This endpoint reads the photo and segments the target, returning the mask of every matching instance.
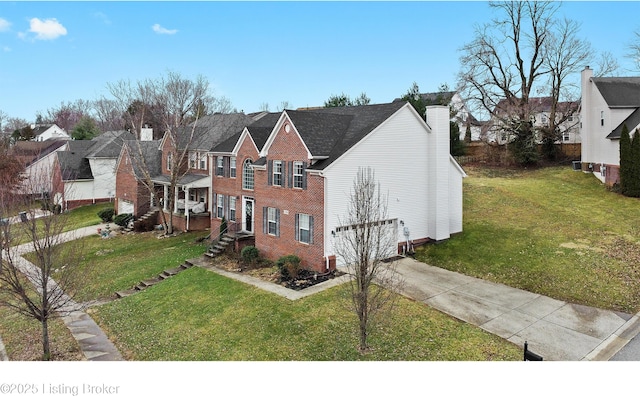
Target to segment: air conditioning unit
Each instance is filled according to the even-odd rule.
[[[572,164],[572,169],[575,171],[581,171],[582,165],[581,161],[573,161]]]

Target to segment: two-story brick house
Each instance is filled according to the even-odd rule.
[[[452,234],[462,231],[462,179],[466,174],[449,154],[449,109],[445,106],[428,107],[426,123],[408,103],[395,102],[387,104],[294,111],[284,110],[274,123],[274,115],[270,114],[245,128],[243,132],[213,149],[213,154],[221,169],[219,176],[213,180],[212,189],[217,204],[211,223],[212,230],[218,227],[223,216],[235,225],[237,231],[253,234],[255,245],[264,256],[274,260],[283,255],[294,254],[300,257],[304,266],[318,272],[336,268],[335,238],[343,231],[341,220],[345,216],[351,187],[359,168],[368,167],[375,170],[376,178],[383,190],[388,193],[388,218],[384,224],[396,233],[399,249],[421,241],[447,239]]]

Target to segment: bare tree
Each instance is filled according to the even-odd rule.
[[[631,41],[628,46],[629,52],[627,56],[631,59],[635,66],[638,71],[640,71],[640,28],[633,33],[634,37]]]
[[[352,307],[359,319],[359,349],[362,353],[369,348],[367,338],[372,325],[384,308],[390,308],[393,296],[401,287],[401,283],[392,265],[384,260],[397,254],[397,237],[388,223],[387,212],[387,198],[381,194],[380,186],[376,181],[374,171],[370,168],[360,168],[353,183],[346,215],[339,222],[339,232],[337,233],[335,247],[336,254],[347,266],[350,279],[350,295]]]
[[[127,81],[120,81],[114,84],[108,84],[109,90],[121,110],[126,122],[138,135],[147,120],[154,119],[153,128],[159,127],[164,134],[164,141],[168,148],[167,157],[169,172],[168,189],[173,192],[181,179],[188,171],[188,159],[189,151],[194,149],[193,145],[204,131],[196,126],[203,115],[202,111],[213,112],[218,104],[227,106],[228,102],[215,100],[209,91],[209,83],[202,75],[193,80],[188,79],[175,72],[170,72],[166,75],[154,80],[149,79],[133,84]],[[159,203],[161,199],[160,193],[155,187],[154,176],[144,160],[143,148],[138,144],[134,149],[138,152],[131,158],[140,162],[136,164],[140,175],[139,179]],[[167,234],[173,233],[173,214],[168,216],[161,210],[161,218]],[[167,198],[167,208],[173,208],[174,195],[170,193]]]
[[[48,213],[46,216],[36,217],[35,200],[30,195],[16,195],[11,191],[5,189],[0,192],[0,218],[4,219],[0,224],[0,304],[28,317],[40,321],[42,333],[43,360],[51,360],[51,351],[48,324],[51,319],[63,316],[77,309],[77,305],[72,303],[72,292],[77,289],[81,278],[79,270],[80,257],[79,244],[74,248],[63,248],[61,243],[65,241],[63,231],[67,219],[66,215]],[[11,214],[16,214],[20,209],[22,222],[15,222],[7,220]],[[21,254],[33,251],[31,262],[24,259]],[[32,182],[41,182],[33,177]],[[51,278],[55,275],[56,281]]]
[[[582,68],[593,55],[590,45],[586,40],[578,38],[579,24],[568,19],[560,20],[555,17],[561,3],[545,1],[490,2],[490,6],[499,13],[491,22],[476,28],[475,39],[461,49],[461,70],[459,74],[459,89],[469,105],[492,117],[498,133],[507,135],[517,161],[524,164],[537,161],[537,132],[533,126],[533,119],[538,111],[535,104],[530,101],[534,93],[547,93],[551,100],[550,124],[545,131],[551,140],[558,132],[558,125],[576,112],[577,106],[558,108],[559,103],[577,102],[579,87],[569,81],[569,77]]]
[[[101,131],[115,131],[125,129],[125,122],[121,112],[118,107],[116,101],[104,98],[100,98],[93,101],[93,111],[97,120],[97,124]]]

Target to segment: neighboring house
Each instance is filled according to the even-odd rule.
[[[397,235],[398,252],[421,242],[447,240],[451,235],[462,231],[462,180],[466,174],[449,154],[449,130],[450,112],[447,106],[427,106],[426,122],[408,103],[399,101],[388,104],[329,108],[268,114],[212,150],[220,171],[212,181],[213,194],[216,198],[211,221],[211,230],[217,230],[224,216],[232,225],[231,229],[253,235],[255,245],[263,256],[272,260],[287,254],[294,254],[300,257],[305,267],[321,273],[338,265],[334,244],[336,239],[351,226],[339,222],[346,214],[351,189],[359,168],[372,168],[384,194],[388,196],[388,219],[379,226],[389,228]]]
[[[579,115],[577,102],[558,102],[556,112],[556,120],[563,120],[558,126],[562,138],[555,144],[581,143],[579,127]],[[482,132],[482,140],[492,143],[503,145],[511,141],[512,137],[508,132],[503,129],[501,119],[508,118],[513,106],[509,106],[509,100],[503,99],[496,106],[494,112],[498,115],[493,117]],[[533,127],[538,130],[549,126],[552,103],[552,97],[533,97],[529,99],[529,104],[533,117]],[[538,143],[542,143],[542,136],[537,136]]]
[[[54,203],[62,205],[63,211],[83,205],[113,200],[115,196],[116,182],[116,165],[124,141],[135,139],[134,135],[126,131],[113,131],[106,132],[91,140],[68,141],[65,150],[57,151],[53,169],[53,181]]]
[[[117,214],[128,213],[133,214],[136,218],[141,216],[150,211],[152,208],[157,206],[150,189],[145,182],[146,180],[145,172],[149,172],[150,175],[157,175],[161,173],[161,163],[160,140],[141,141],[137,140],[129,140],[124,144],[116,166],[116,187],[114,208]]]
[[[23,179],[17,189],[24,194],[36,194],[46,198],[52,192],[52,183],[51,183],[53,164],[56,156],[55,152],[59,150],[64,150],[67,140],[54,139],[40,142],[32,141],[17,141],[11,148],[11,152],[24,168]]]
[[[54,139],[71,139],[70,135],[61,128],[54,124],[32,124],[31,127],[33,129],[34,141],[40,141],[38,142]]]
[[[620,163],[619,142],[622,129],[625,124],[632,135],[640,126],[640,77],[593,77],[593,70],[587,67],[581,73],[582,102],[581,107],[581,129],[582,143],[581,154],[582,170],[592,172],[600,180],[608,185],[612,185],[619,182],[619,171]]]
[[[442,91],[444,92],[426,93],[421,93],[420,97],[427,106],[436,105],[445,105],[449,106],[451,115],[451,121],[457,123],[460,134],[460,141],[464,140],[468,125],[471,133],[471,142],[481,141],[481,133],[484,122],[478,120],[472,115],[463,99],[457,91]],[[403,98],[397,98],[393,102],[404,102]]]
[[[167,214],[171,214],[173,227],[179,230],[198,230],[208,228],[210,224],[212,176],[215,169],[210,162],[209,153],[212,148],[239,131],[246,125],[252,122],[253,118],[242,113],[224,114],[219,113],[199,119],[195,125],[185,126],[177,133],[178,141],[174,143],[167,132],[159,143],[153,160],[154,170],[151,174],[154,189],[160,193],[161,202],[153,202],[149,196],[148,188],[140,184],[142,175],[131,167],[121,158],[118,165],[118,177],[116,193],[116,211],[126,213],[132,213],[136,216],[143,214],[152,206],[158,206]],[[181,169],[174,191],[170,191],[172,168],[177,158],[172,158],[187,148],[187,158]],[[135,191],[144,192],[144,197],[131,198]],[[153,155],[149,144],[145,149],[149,156]],[[173,199],[173,207],[169,207],[170,193]],[[124,150],[122,155],[131,154],[132,150]]]

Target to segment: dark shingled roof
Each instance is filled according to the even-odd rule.
[[[598,78],[592,78],[593,81],[610,108],[619,107],[640,107],[640,77],[600,77]]]
[[[141,169],[142,164],[146,165],[146,167],[152,178],[160,174],[161,174],[161,163],[162,159],[161,157],[162,153],[159,149],[161,141],[157,140],[149,141],[135,141],[125,142],[129,149],[129,153],[132,158],[132,164],[135,175],[139,178],[145,177]],[[140,153],[142,153],[142,158],[140,158]]]
[[[94,178],[90,167],[88,158],[86,156],[88,151],[94,143],[93,141],[78,140],[80,141],[68,141],[68,151],[58,151],[57,154],[62,174],[62,178],[64,181],[77,180],[90,180]]]
[[[193,140],[189,148],[210,151],[216,146],[233,135],[242,131],[244,127],[254,121],[253,118],[242,113],[222,114],[219,113],[204,117],[197,122]],[[180,128],[179,137],[179,147],[182,148],[189,142],[193,125]]]
[[[87,158],[117,158],[119,155],[124,141],[136,139],[135,135],[127,131],[121,130],[119,131],[111,131],[105,132],[92,139],[93,144],[87,154]]]
[[[257,119],[246,126],[250,133],[258,149],[261,150],[269,136],[281,114],[282,113],[268,113]],[[211,151],[225,153],[230,153],[236,145],[244,129],[244,128],[213,148]],[[262,112],[257,114],[262,115]]]
[[[595,77],[591,79],[603,97],[609,108],[636,108],[636,110],[626,119],[618,125],[613,130],[607,137],[609,139],[619,139],[621,134],[622,129],[625,123],[629,129],[634,128],[640,124],[640,111],[637,109],[640,108],[640,77]]]

